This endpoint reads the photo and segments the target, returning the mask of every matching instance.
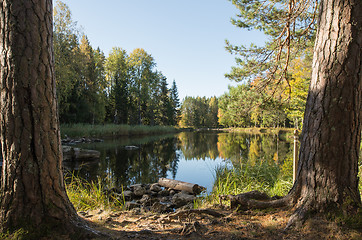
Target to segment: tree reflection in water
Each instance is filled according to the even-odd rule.
[[[260,164],[264,162],[272,163],[277,166],[282,165],[286,158],[291,156],[291,144],[285,140],[285,136],[277,135],[257,135],[234,133],[218,133],[184,132],[175,135],[141,138],[125,138],[114,140],[108,140],[102,143],[86,144],[78,145],[82,148],[97,150],[101,152],[101,157],[99,161],[81,166],[66,164],[65,168],[88,181],[95,181],[99,177],[104,183],[114,186],[124,186],[139,183],[150,183],[157,182],[160,177],[178,178],[178,180],[187,180],[178,174],[178,170],[180,166],[188,166],[186,169],[194,179],[187,179],[194,183],[198,183],[201,176],[197,171],[197,167],[191,167],[185,163],[193,161],[197,164],[201,162],[212,163],[217,163],[237,165],[241,163],[247,163],[253,165]],[[214,181],[214,169],[210,169],[209,175],[203,177],[212,184]],[[134,145],[140,148],[133,150],[128,150],[124,147],[128,145]]]

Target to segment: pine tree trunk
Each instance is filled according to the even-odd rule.
[[[299,161],[297,180],[290,194],[296,203],[298,215],[302,216],[311,211],[328,211],[336,207],[340,209],[347,203],[351,208],[361,205],[360,194],[358,188],[358,163],[361,133],[362,73],[362,0],[322,0],[320,8],[319,25],[314,52],[313,70],[304,119]]]
[[[13,230],[22,227],[36,228],[40,226],[56,226],[57,230],[71,233],[75,231],[75,225],[81,222],[75,210],[67,197],[63,180],[61,161],[62,157],[55,87],[52,30],[52,0],[1,0],[0,32],[1,66],[1,109],[0,124],[3,160],[3,170],[1,178],[0,215],[0,227],[2,231]]]

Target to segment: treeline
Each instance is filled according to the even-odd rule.
[[[310,79],[310,68],[311,58],[307,55],[292,60],[289,67],[289,77],[288,82],[278,86],[271,84],[267,86],[262,86],[262,80],[258,79],[253,80],[235,87],[229,87],[229,91],[218,98],[187,97],[182,101],[180,125],[192,127],[296,127],[301,128]]]
[[[181,118],[179,124],[182,127],[203,127],[214,128],[219,126],[218,121],[218,99],[215,97],[208,98],[204,97],[185,97],[182,103],[181,110]]]
[[[180,105],[175,80],[169,89],[166,77],[156,69],[156,63],[153,57],[143,49],[139,48],[134,50],[129,54],[124,50],[118,47],[114,47],[107,58],[99,48],[93,49],[86,35],[81,33],[72,19],[70,10],[67,5],[57,0],[54,12],[54,38],[55,72],[57,84],[57,93],[59,105],[59,114],[61,123],[83,123],[100,124],[104,123],[156,125],[177,125]]]

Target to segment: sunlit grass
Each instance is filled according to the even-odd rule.
[[[84,211],[97,209],[101,209],[118,210],[123,209],[124,203],[124,199],[120,199],[113,196],[109,196],[106,194],[106,190],[102,183],[101,179],[99,179],[95,182],[88,182],[76,176],[72,175],[66,179],[66,188],[68,196],[73,205],[77,211]]]
[[[291,159],[287,159],[280,167],[274,162],[268,162],[264,161],[256,164],[245,163],[241,163],[235,166],[220,166],[215,169],[215,181],[213,190],[208,198],[209,201],[218,202],[219,196],[228,195],[235,195],[255,190],[267,193],[270,197],[275,195],[282,196],[286,195],[292,187],[292,164],[290,164]]]
[[[68,136],[69,137],[110,137],[114,136],[137,135],[161,134],[165,133],[176,132],[177,128],[170,126],[156,126],[134,125],[136,126],[124,125],[108,124],[102,125],[80,124],[62,124],[61,127],[61,131],[62,137]]]

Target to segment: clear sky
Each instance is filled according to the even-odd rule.
[[[143,48],[154,57],[158,69],[168,78],[169,88],[175,79],[178,89],[180,100],[187,96],[219,96],[226,92],[229,85],[234,83],[224,77],[224,73],[230,72],[231,66],[235,65],[234,57],[225,50],[225,38],[237,45],[244,44],[248,45],[252,42],[262,44],[265,40],[264,36],[258,32],[244,30],[237,28],[230,23],[230,19],[237,14],[237,9],[227,0],[184,0],[180,1],[170,0],[62,0],[69,6],[72,13],[73,20],[77,22],[89,39],[93,48],[100,47],[107,57],[112,47],[121,47],[129,53],[136,48]]]

